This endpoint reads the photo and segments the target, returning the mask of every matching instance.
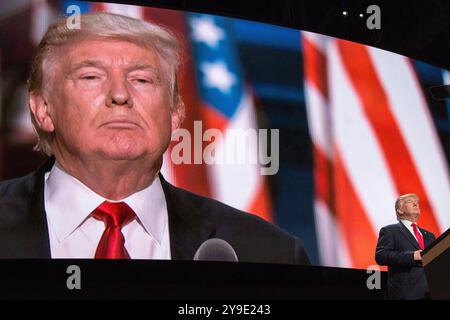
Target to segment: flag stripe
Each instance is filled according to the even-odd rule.
[[[370,220],[366,214],[366,206],[361,200],[354,188],[347,174],[347,171],[339,155],[340,151],[336,151],[335,166],[334,164],[335,172],[336,212],[340,223],[341,231],[347,241],[352,262],[353,267],[366,269],[369,265],[376,264],[374,259],[375,253],[374,248],[376,247],[377,235]]]
[[[251,203],[247,208],[248,212],[254,213],[267,221],[273,222],[274,218],[271,213],[272,212],[271,205],[271,200],[270,193],[268,189],[268,185],[261,179],[258,184],[256,189],[254,191],[254,196]]]
[[[386,215],[379,215],[379,212],[389,212],[385,200],[394,198],[391,179],[388,174],[377,143],[364,115],[362,114],[360,105],[346,75],[342,61],[336,46],[336,41],[330,45],[327,55],[330,81],[333,85],[330,89],[330,108],[332,113],[334,145],[334,157],[333,161],[334,177],[334,194],[335,208],[340,230],[347,244],[352,263],[351,267],[364,268],[375,263],[374,258],[374,250],[376,242],[376,227],[386,225],[386,220],[382,220]],[[377,187],[373,189],[374,182],[378,183]],[[374,170],[367,170],[367,166]]]
[[[447,211],[450,206],[450,182],[447,164],[435,127],[416,75],[409,59],[370,47],[369,53],[383,85],[393,113],[397,119],[401,119],[398,124],[410,152],[416,169],[428,197],[435,217],[438,222],[441,232],[450,226],[450,216]],[[400,92],[407,92],[407,94],[397,94]]]
[[[409,151],[406,146],[402,135],[399,129],[397,122],[392,113],[385,93],[380,83],[379,79],[368,54],[367,50],[364,46],[346,41],[339,40],[338,47],[344,64],[349,76],[352,85],[361,102],[364,111],[382,148],[384,156],[398,193],[402,194],[413,192],[417,194],[421,199],[421,208],[422,214],[421,223],[428,228],[431,232],[439,233],[439,228],[433,214],[429,203],[428,198],[413,162]]]
[[[303,37],[305,80],[305,91],[307,106],[307,113],[311,137],[314,144],[313,148],[314,162],[314,176],[316,196],[315,205],[315,217],[316,233],[320,250],[319,254],[322,265],[347,267],[353,265],[345,239],[341,231],[340,224],[335,211],[333,173],[333,142],[331,134],[332,129],[328,101],[328,90],[325,37],[307,32],[302,32]]]
[[[326,74],[327,70],[326,57],[324,53],[319,50],[314,44],[308,36],[305,36],[303,43],[304,53],[306,60],[304,67],[304,71],[309,85],[313,85],[320,93],[324,97],[328,100],[328,86]]]
[[[331,160],[327,158],[323,152],[317,146],[313,146],[314,162],[314,172],[315,188],[316,196],[327,204],[328,207],[332,210],[334,207],[333,203],[334,199],[333,184],[333,164]]]
[[[315,199],[315,217],[319,248],[319,254],[321,262],[321,265],[326,266],[345,267],[349,267],[353,266],[346,240],[343,238],[341,230],[338,228],[339,224],[335,215],[334,212],[330,211],[328,205],[319,198]]]
[[[113,3],[96,3],[94,5],[98,11],[100,11],[104,10],[108,12],[113,13],[129,16],[134,18],[143,19],[144,16],[143,11],[143,7],[139,6],[121,4]]]
[[[307,113],[309,128],[311,135],[311,137],[315,145],[323,151],[330,160],[332,157],[332,147],[331,138],[332,124],[330,118],[330,112],[329,107],[325,98],[313,84],[309,82],[309,77],[306,76],[305,94],[308,107],[307,108]]]
[[[229,119],[224,135],[224,140],[218,143],[216,151],[216,155],[218,159],[223,159],[223,163],[216,163],[208,167],[210,175],[213,196],[220,201],[242,210],[248,210],[253,202],[254,190],[257,190],[260,182],[261,182],[259,168],[259,164],[241,163],[226,163],[227,159],[230,159],[241,154],[253,155],[257,155],[257,146],[251,143],[246,145],[236,144],[232,142],[226,134],[226,130],[244,130],[254,128],[255,119],[253,109],[249,97],[245,95],[233,118]],[[235,183],[238,176],[240,183]],[[214,127],[213,125],[207,124],[208,127]]]
[[[337,48],[337,43],[333,42],[328,55],[330,70],[330,81],[334,84],[330,88],[330,101],[332,113],[335,143],[340,151],[340,156],[348,173],[349,178],[358,196],[365,205],[366,212],[377,230],[386,225],[395,221],[395,213],[393,207],[397,194],[395,186],[384,159],[383,154],[375,134],[363,111],[357,92],[355,92],[342,63],[341,56]]]

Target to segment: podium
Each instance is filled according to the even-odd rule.
[[[428,247],[422,252],[422,263],[424,267],[428,282],[432,299],[450,299],[450,277],[448,276],[450,268],[450,229],[448,229]]]

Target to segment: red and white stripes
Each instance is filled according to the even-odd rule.
[[[267,184],[265,177],[260,173],[261,167],[259,163],[253,163],[246,161],[243,163],[216,163],[208,166],[208,176],[210,183],[212,197],[237,209],[253,213],[263,218],[268,221],[273,221]],[[225,122],[215,118],[221,115],[204,117],[204,120],[207,127],[217,128],[220,123],[224,122],[225,126],[222,130],[223,133],[228,130],[244,133],[248,130],[252,130],[257,127],[254,106],[250,94],[245,92],[236,112],[236,114]],[[225,135],[223,140],[219,142],[216,155],[219,159],[231,155],[235,156],[244,155],[258,157],[258,142],[249,140],[248,143],[242,143],[236,144],[227,142],[228,135]],[[203,108],[209,108],[207,105]]]
[[[93,6],[94,10],[99,11],[103,11],[129,16],[134,18],[143,19],[144,17],[144,7],[131,5],[127,5],[114,3],[94,3]]]
[[[450,213],[444,211],[450,204],[450,187],[448,170],[434,126],[415,74],[409,60],[402,56],[351,42],[322,37],[311,33],[303,32],[307,107],[311,134],[315,151],[316,201],[316,222],[322,261],[326,265],[364,268],[374,263],[374,252],[379,228],[396,221],[394,203],[399,194],[414,192],[420,196],[422,216],[419,224],[437,235],[450,225]],[[326,230],[334,230],[335,241],[328,235]]]
[[[338,223],[335,208],[334,198],[333,173],[334,152],[332,141],[332,124],[330,116],[328,90],[328,67],[326,54],[327,38],[322,36],[310,33],[303,33],[304,66],[305,82],[305,93],[308,107],[307,112],[310,131],[313,143],[315,188],[316,192],[315,207],[315,217],[320,260],[323,265],[344,266],[351,264],[347,246]]]

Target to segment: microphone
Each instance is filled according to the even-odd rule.
[[[199,247],[194,256],[193,261],[221,261],[238,262],[238,258],[233,248],[229,243],[224,240],[216,238],[212,238],[207,240]]]

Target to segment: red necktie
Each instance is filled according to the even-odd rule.
[[[124,245],[125,241],[124,237],[121,231],[122,227],[132,221],[136,216],[134,212],[126,203],[122,202],[113,203],[105,201],[93,211],[92,216],[97,219],[101,220],[105,222],[105,229],[102,235],[96,250],[95,257],[97,259],[131,259]]]
[[[413,228],[413,230],[419,245],[422,250],[424,250],[424,241],[422,236],[419,231],[417,226],[416,223],[412,223],[411,225]]]

